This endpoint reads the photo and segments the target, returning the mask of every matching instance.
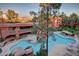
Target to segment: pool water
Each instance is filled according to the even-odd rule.
[[[71,43],[75,42],[75,39],[71,37],[61,34],[63,33],[58,32],[54,32],[50,34],[49,33],[48,40],[48,52],[52,51],[51,50],[51,48],[52,48],[57,44],[62,44],[67,45]]]
[[[30,41],[24,40],[22,40],[16,44],[12,46],[8,49],[9,53],[7,54],[10,54],[16,47],[20,47],[24,49],[30,46],[31,46],[34,52],[34,54],[35,54],[40,51],[41,45],[43,43],[31,43]],[[46,46],[46,42],[44,45]]]

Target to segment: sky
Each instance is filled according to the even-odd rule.
[[[73,13],[77,13],[79,16],[79,3],[63,3],[60,9],[60,12],[63,12],[67,14],[68,15],[72,14]]]
[[[15,3],[0,3],[0,9],[4,11],[5,14],[9,8],[10,9],[14,10],[18,13],[20,14],[18,15],[24,16],[29,15],[29,12],[32,11],[38,12],[40,10],[39,5],[38,3],[17,3],[19,4]],[[79,4],[77,3],[63,3],[60,9],[60,12],[64,12],[68,15],[70,15],[70,14],[75,12],[76,13],[79,15]]]
[[[0,9],[4,11],[4,13],[6,13],[8,9],[16,10],[14,11],[18,13],[22,16],[30,15],[29,14],[29,12],[32,11],[38,12],[39,8],[39,4],[27,3],[17,3],[19,4],[15,3],[7,3],[9,4],[5,3],[7,4],[3,3],[1,4],[0,2]]]

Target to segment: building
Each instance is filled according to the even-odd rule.
[[[25,29],[28,28],[32,27],[33,23],[29,23],[31,22],[27,23],[0,23],[0,38],[2,38],[4,40],[11,37],[15,37],[15,39],[19,39],[20,37],[20,35],[27,33],[32,33],[30,32],[32,31]]]

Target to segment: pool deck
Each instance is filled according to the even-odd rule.
[[[56,45],[52,48],[51,49],[50,53],[49,51],[48,54],[50,56],[60,56],[65,53],[67,45],[66,47],[66,45],[58,44]]]
[[[30,40],[32,44],[33,43],[37,42],[36,35],[30,35],[32,34],[28,35],[26,35],[28,36],[21,39],[16,41],[16,40],[11,42],[7,44],[5,45],[7,46],[2,47],[3,52],[0,54],[2,56],[6,55],[8,52],[8,48],[9,48],[13,45],[21,41],[22,40]]]

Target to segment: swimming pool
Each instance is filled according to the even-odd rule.
[[[67,45],[71,43],[75,42],[75,39],[71,37],[61,34],[63,33],[58,32],[54,32],[50,34],[49,33],[48,40],[48,52],[52,51],[51,50],[51,48],[52,48],[57,44],[63,44]]]
[[[63,44],[67,45],[76,41],[73,39],[75,38],[69,37],[58,32],[54,32],[48,35],[48,54],[50,50],[51,52],[51,48],[55,46],[57,44]],[[42,43],[36,42],[38,43],[32,43],[29,41],[25,40],[21,40],[21,41],[13,45],[8,49],[9,53],[7,54],[10,54],[13,50],[14,48],[19,47],[23,48],[24,49],[30,46],[33,48],[34,54],[35,54],[40,51],[40,50]],[[46,43],[44,43],[45,47],[46,49]]]
[[[21,41],[15,44],[8,49],[8,54],[10,54],[15,48],[20,47],[24,49],[30,46],[31,46],[33,50],[35,55],[36,55],[36,53],[40,51],[41,46],[43,42],[39,43],[40,42],[35,43],[31,43],[30,41],[25,40],[21,40]],[[45,46],[46,48],[46,43],[44,44]]]

